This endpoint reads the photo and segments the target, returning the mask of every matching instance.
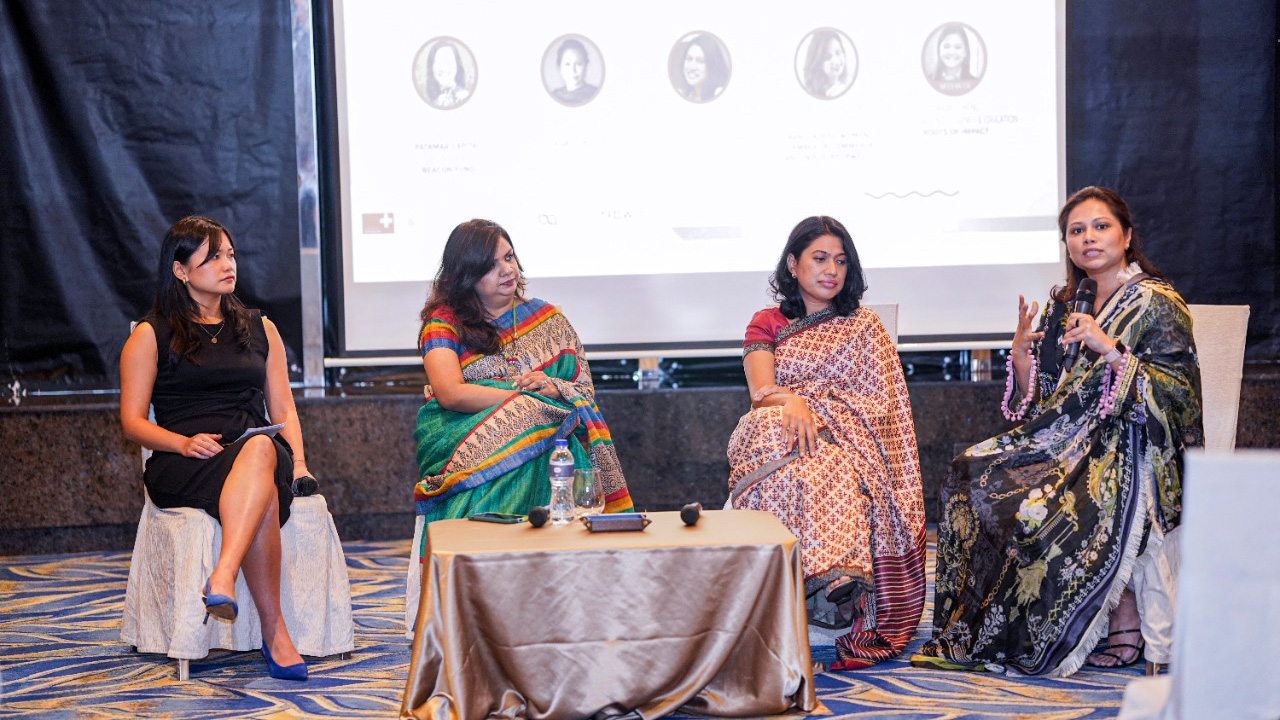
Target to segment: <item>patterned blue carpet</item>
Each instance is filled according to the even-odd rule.
[[[356,629],[356,649],[349,660],[326,659],[310,662],[311,679],[304,684],[273,680],[266,675],[260,654],[216,652],[191,664],[191,681],[178,682],[175,663],[165,657],[136,654],[118,640],[129,561],[129,552],[0,558],[0,716],[83,717],[285,718],[308,717],[395,717],[409,663],[409,644],[403,633],[403,585],[409,542],[344,543],[350,574]],[[857,672],[827,673],[815,678],[820,699],[836,719],[895,718],[927,720],[994,718],[1112,718],[1117,714],[1125,683],[1141,674],[1137,669],[1102,671],[1088,669],[1065,681],[913,669],[902,659]],[[815,660],[835,659],[831,647],[816,647]],[[923,625],[907,654],[923,641]],[[929,572],[932,576],[933,545],[929,546]]]

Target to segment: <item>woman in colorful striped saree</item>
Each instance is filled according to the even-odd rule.
[[[548,459],[556,438],[567,438],[577,466],[597,468],[610,513],[633,507],[609,432],[595,403],[592,380],[579,338],[565,317],[550,303],[523,297],[524,279],[509,236],[501,226],[487,220],[471,220],[456,227],[448,238],[430,296],[422,310],[419,343],[428,380],[415,431],[419,477],[414,493],[416,510],[427,522],[482,512],[526,513],[530,507],[549,503]]]
[[[794,228],[770,284],[781,306],[757,312],[747,328],[743,359],[754,408],[741,418],[728,444],[732,507],[770,511],[800,539],[810,623],[849,631],[836,639],[837,659],[831,670],[863,668],[902,653],[919,623],[924,597],[924,517],[920,469],[908,395],[894,343],[873,311],[859,305],[866,283],[848,231],[832,217],[810,217]]]
[[[1067,251],[1067,283],[1054,291],[1033,331],[1037,308],[1019,298],[1019,318],[1009,358],[1004,415],[1022,425],[972,447],[954,460],[941,490],[933,637],[911,661],[918,666],[960,670],[1011,670],[1030,675],[1069,676],[1086,662],[1103,667],[1130,666],[1146,652],[1148,663],[1168,662],[1177,529],[1181,511],[1181,470],[1183,449],[1202,442],[1199,376],[1189,312],[1183,300],[1143,256],[1127,204],[1113,190],[1091,187],[1075,192],[1060,212],[1059,225]],[[1077,312],[1071,300],[1086,277],[1096,282],[1096,312]],[[1078,343],[1079,355],[1072,363],[1061,350]],[[1106,646],[1090,655],[1099,640]]]

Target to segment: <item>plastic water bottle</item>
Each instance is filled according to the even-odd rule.
[[[575,507],[572,496],[572,489],[574,478],[574,461],[566,439],[557,439],[549,461],[550,497],[550,519],[553,524],[566,524],[573,521],[575,514]]]

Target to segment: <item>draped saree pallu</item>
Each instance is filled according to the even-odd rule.
[[[1101,329],[1130,350],[1122,371],[1114,379],[1104,360],[1085,348],[1062,381],[1058,340],[1064,333],[1067,311],[1062,303],[1048,303],[1039,324],[1045,335],[1035,349],[1041,367],[1034,382],[1038,396],[1026,424],[974,446],[955,459],[942,488],[933,637],[922,649],[922,654],[961,664],[997,664],[1024,674],[1064,676],[1074,673],[1107,630],[1108,613],[1115,606],[1150,535],[1167,533],[1178,525],[1181,508],[1181,457],[1186,445],[1201,443],[1199,377],[1188,312],[1181,298],[1162,280],[1140,279],[1120,288],[1096,315]],[[1114,391],[1114,407],[1104,411],[1103,395]]]
[[[551,399],[533,392],[519,392],[496,405],[472,414],[442,409],[429,386],[423,388],[427,403],[419,410],[415,432],[420,480],[414,490],[416,511],[428,521],[464,517],[476,512],[526,513],[531,506],[549,502],[548,459],[556,438],[568,438],[577,467],[596,467],[606,498],[606,513],[630,510],[632,505],[608,429],[594,401],[594,390],[580,341],[565,317],[552,305],[533,299],[520,303],[494,323],[503,345],[500,353],[480,355],[464,350],[449,308],[439,308],[423,327],[419,343],[422,353],[443,346],[457,353],[465,382],[512,390],[511,366],[544,372],[564,400]]]
[[[742,417],[729,441],[730,484],[734,507],[770,511],[799,538],[812,623],[851,630],[835,640],[838,658],[832,670],[863,668],[900,654],[913,635],[922,614],[924,595],[924,515],[919,462],[909,400],[895,346],[874,312],[862,307],[846,318],[827,310],[790,322],[776,308],[758,312],[748,327],[744,353],[762,350],[773,352],[776,384],[804,398],[821,428],[818,453],[802,458],[785,446],[780,406],[755,408]],[[832,581],[843,585],[839,592],[827,593]]]

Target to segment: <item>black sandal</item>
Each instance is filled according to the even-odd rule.
[[[807,593],[806,604],[807,621],[811,625],[826,629],[845,629],[851,627],[862,614],[861,603],[855,603],[854,598],[861,585],[851,577],[843,576]]]
[[[1090,654],[1104,655],[1114,658],[1118,663],[1114,665],[1103,665],[1092,662],[1086,658],[1086,664],[1093,667],[1106,668],[1124,668],[1132,666],[1142,658],[1145,641],[1141,639],[1140,628],[1116,631],[1108,633],[1107,638],[1118,635],[1124,635],[1132,633],[1140,633],[1139,646],[1128,643],[1120,643],[1108,644],[1101,650]],[[1123,648],[1130,648],[1136,651],[1132,658],[1126,661],[1117,654],[1109,651]]]
[[[827,601],[837,605],[846,600],[852,595],[857,588],[856,584],[852,577],[846,576],[842,576],[837,579],[843,581],[833,587],[829,584],[824,594]]]

